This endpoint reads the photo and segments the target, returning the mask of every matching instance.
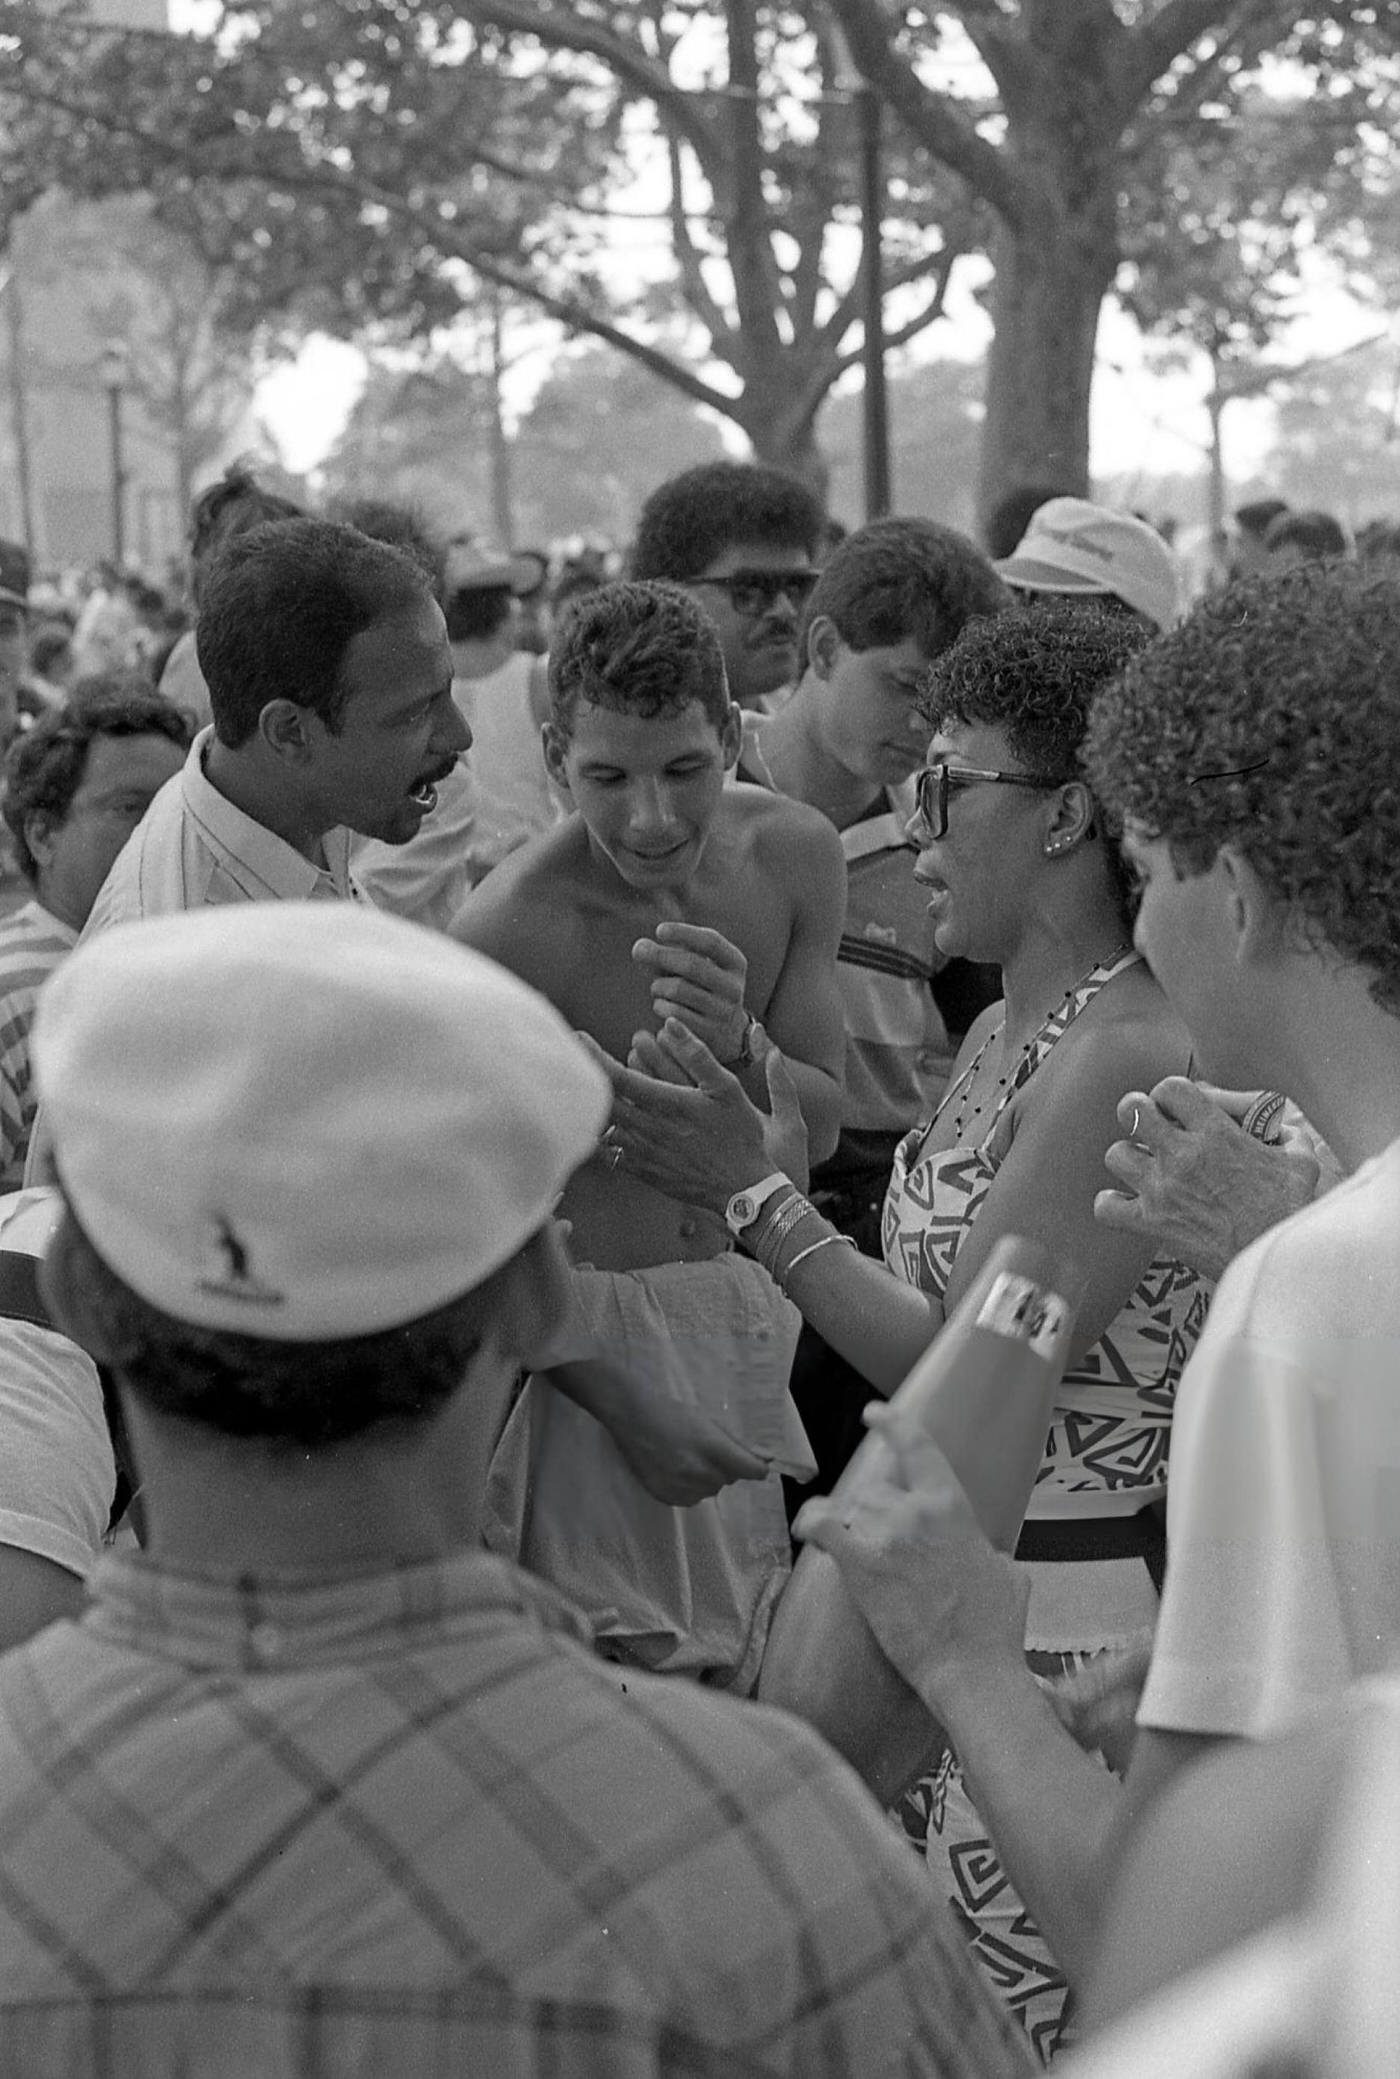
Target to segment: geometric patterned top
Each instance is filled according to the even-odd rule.
[[[1180,1373],[1204,1322],[1213,1284],[1200,1273],[1174,1259],[1155,1259],[1108,1330],[1063,1376],[1028,1518],[1041,1520],[1135,1511],[1165,1492],[1172,1408]],[[960,1246],[997,1174],[998,1162],[988,1145],[1002,1111],[1047,1058],[1058,1039],[1106,983],[1140,958],[1130,953],[1094,968],[1066,998],[1031,1041],[977,1144],[923,1152],[930,1121],[906,1135],[897,1152],[882,1219],[885,1263],[903,1281],[942,1298]]]

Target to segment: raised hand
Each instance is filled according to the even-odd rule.
[[[673,1017],[705,1044],[718,1062],[728,1065],[739,1060],[749,1020],[744,1000],[748,962],[742,951],[715,929],[670,919],[658,922],[653,937],[638,939],[631,951],[635,962],[654,971],[650,992],[658,1027]]]
[[[721,1213],[733,1193],[779,1169],[801,1184],[807,1176],[806,1131],[795,1085],[781,1053],[760,1032],[755,1052],[762,1063],[771,1110],[766,1114],[752,1102],[738,1078],[720,1065],[707,1046],[677,1020],[668,1019],[658,1035],[636,1034],[626,1067],[593,1050],[612,1080],[615,1104],[607,1138],[622,1171],[684,1201]]]

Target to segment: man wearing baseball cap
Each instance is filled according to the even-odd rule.
[[[444,937],[364,909],[295,903],[234,906],[116,929],[78,948],[42,1000],[35,1050],[68,1210],[43,1267],[49,1307],[115,1374],[143,1479],[149,1548],[102,1561],[87,1611],[0,1660],[0,2065],[7,2073],[230,2074],[487,2072],[1005,2074],[1025,2066],[918,1873],[852,1775],[809,1731],[777,1713],[604,1664],[565,1598],[477,1546],[483,1471],[521,1365],[562,1322],[564,1256],[550,1209],[607,1118],[608,1084],[563,1021],[533,990]]]
[[[1016,550],[993,566],[1011,588],[1027,595],[1081,596],[1114,601],[1158,630],[1169,628],[1179,615],[1178,579],[1170,548],[1157,530],[1141,519],[1072,497],[1055,497],[1037,507]]]

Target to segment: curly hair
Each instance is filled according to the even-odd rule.
[[[899,644],[912,637],[925,658],[932,660],[948,648],[969,620],[1010,610],[1013,598],[976,545],[954,529],[921,518],[895,517],[873,520],[850,534],[833,551],[806,606],[802,642],[805,655],[806,632],[818,614],[831,619],[844,643],[856,651]]]
[[[1400,1015],[1400,781],[1400,576],[1374,568],[1330,561],[1238,580],[1200,603],[1184,623],[1152,643],[1096,701],[1085,752],[1098,797],[1150,837],[1165,840],[1178,875],[1206,872],[1223,846],[1236,848],[1271,892],[1294,912],[1312,941],[1373,972],[1371,993],[1378,1006]]]
[[[263,708],[275,698],[288,697],[317,714],[329,730],[339,729],[347,696],[341,678],[344,655],[354,637],[383,620],[401,616],[435,597],[423,567],[402,551],[341,523],[300,517],[255,528],[224,547],[209,573],[195,633],[197,658],[208,686],[218,741],[234,749],[251,738]]]
[[[548,672],[553,727],[564,742],[570,738],[579,701],[648,718],[677,713],[696,701],[719,730],[731,709],[722,651],[711,622],[700,607],[676,585],[652,582],[612,581],[581,594],[566,608],[550,645]]]
[[[1086,598],[1070,601],[1051,598],[997,617],[973,620],[925,675],[920,709],[936,730],[946,721],[1003,728],[1014,756],[1030,771],[1052,775],[1081,775],[1084,737],[1095,694],[1149,643],[1153,633],[1138,618]]]
[[[732,461],[719,461],[696,466],[663,482],[644,503],[631,549],[628,570],[633,579],[684,582],[699,576],[724,551],[734,545],[759,545],[798,550],[814,559],[823,540],[826,517],[821,503],[802,481],[769,467]]]
[[[384,1331],[325,1342],[281,1342],[197,1326],[172,1317],[140,1296],[113,1272],[92,1244],[69,1206],[64,1221],[50,1248],[65,1285],[81,1291],[83,1308],[98,1333],[106,1361],[131,1396],[154,1411],[222,1434],[291,1450],[322,1450],[351,1440],[377,1427],[429,1421],[459,1388],[497,1306],[493,1279],[419,1318]]]
[[[99,737],[163,736],[184,751],[193,737],[190,716],[152,686],[142,672],[130,670],[89,675],[78,682],[63,707],[46,713],[11,745],[4,767],[3,816],[13,838],[20,869],[31,883],[37,880],[38,865],[26,838],[26,825],[37,813],[56,826],[64,821],[83,781],[92,744]]]

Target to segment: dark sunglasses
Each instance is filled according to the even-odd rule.
[[[799,609],[803,606],[817,583],[819,572],[811,569],[785,571],[739,570],[722,577],[703,577],[690,580],[692,585],[718,588],[727,592],[733,610],[742,617],[755,618],[771,609],[780,596],[785,596]]]
[[[924,766],[916,776],[916,803],[918,812],[931,838],[940,840],[946,835],[949,794],[953,789],[976,783],[1002,784],[1046,791],[1067,783],[1073,776],[1037,776],[986,769],[950,767],[944,761]]]

